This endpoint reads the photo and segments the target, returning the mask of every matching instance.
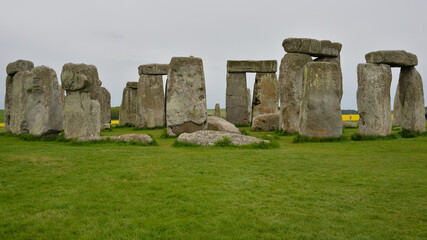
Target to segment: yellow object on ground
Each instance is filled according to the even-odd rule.
[[[5,127],[5,123],[0,123],[0,127]]]
[[[359,115],[357,114],[345,114],[347,115],[342,115],[342,120],[345,121],[358,121],[359,119]]]
[[[119,124],[119,120],[111,120],[111,124]]]

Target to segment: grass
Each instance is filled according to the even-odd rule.
[[[176,138],[160,138],[163,129],[142,130],[136,133],[150,134],[158,141],[158,146],[143,147],[111,143],[75,145],[67,142],[45,141],[25,141],[17,137],[0,135],[0,239],[427,239],[427,137],[407,138],[379,141],[347,141],[295,144],[291,142],[295,136],[275,136],[274,132],[253,132],[246,127],[251,136],[274,139],[280,147],[261,151],[253,148],[211,147],[172,147]],[[115,128],[110,132],[102,132],[103,137],[137,132],[129,128]],[[346,129],[344,135],[348,138],[358,129]]]

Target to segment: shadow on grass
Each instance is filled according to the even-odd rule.
[[[322,138],[312,138],[304,136],[302,136],[299,134],[298,134],[294,137],[293,142],[293,143],[297,143],[312,142],[333,142],[346,141],[348,140],[347,137],[343,136],[335,138],[334,137]]]

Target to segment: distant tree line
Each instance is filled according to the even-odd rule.
[[[119,120],[119,113],[120,107],[111,107],[111,120]]]

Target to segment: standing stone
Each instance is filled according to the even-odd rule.
[[[290,132],[298,132],[299,124],[300,106],[303,90],[304,71],[304,67],[307,63],[312,61],[311,57],[305,54],[291,53],[287,53],[282,59],[280,67],[279,80],[280,102],[280,129]]]
[[[13,89],[13,84],[14,80],[13,79],[16,73],[20,71],[30,71],[34,68],[34,64],[30,61],[24,60],[18,60],[16,61],[8,64],[6,68],[7,75],[6,82],[5,104],[4,111],[5,128],[6,132],[7,132],[11,131],[10,126],[11,116],[11,112],[13,100],[12,101]],[[20,101],[19,99],[16,101]]]
[[[207,119],[206,96],[205,80],[202,59],[193,57],[173,57],[169,65],[168,80],[166,111],[166,121],[168,130],[168,134],[173,135],[184,133],[191,133],[199,130],[203,130],[207,128]]]
[[[248,87],[247,89],[247,101],[248,117],[248,121],[252,119],[252,103],[251,105],[252,101],[251,91]]]
[[[219,103],[216,103],[215,107],[214,116],[218,117],[222,117],[221,116],[220,106]]]
[[[319,62],[310,62],[305,65],[304,70],[303,92],[300,111],[299,132],[300,135],[312,138],[317,138],[340,137],[342,134],[342,121],[340,105],[342,94],[342,77],[339,65],[335,63]]]
[[[119,116],[119,125],[131,124],[135,126],[138,124],[138,112],[137,114],[138,102],[137,104],[138,98],[137,94],[138,92],[138,82],[127,82],[126,86],[123,91],[122,100],[120,107]]]
[[[106,88],[102,87],[100,89],[100,93],[98,97],[98,98],[100,105],[101,112],[100,115],[100,123],[101,129],[108,129],[110,128],[111,116],[111,96],[109,92]]]
[[[137,104],[138,122],[137,127],[147,127],[151,128],[156,127],[162,127],[165,125],[164,118],[165,120],[164,114],[165,110],[164,109],[165,104],[164,103],[165,99],[164,96],[162,75],[149,75],[141,74],[139,80],[138,90],[137,99],[138,97]]]
[[[54,70],[45,66],[39,66],[32,70],[27,83],[27,89],[28,97],[27,102],[26,119],[29,133],[35,136],[40,136],[57,135],[63,130],[63,116],[64,96],[62,88],[59,86],[57,76]]]
[[[359,134],[368,135],[385,136],[391,134],[392,122],[391,123],[390,88],[392,78],[391,67],[385,64],[359,64],[357,68],[358,81],[357,100],[358,110],[360,118],[359,119]]]
[[[252,121],[258,114],[273,113],[278,113],[278,93],[277,78],[276,73],[257,73],[255,78],[254,91],[252,106]]]
[[[394,114],[393,125],[399,125],[401,128],[406,129],[413,131],[418,131],[425,132],[425,112],[424,97],[422,80],[421,76],[415,67],[402,67],[400,73],[399,80],[394,101]]]
[[[98,77],[98,73],[96,67],[92,65],[67,63],[62,67],[61,80],[63,89],[67,91],[64,109],[64,137],[69,139],[71,138],[94,139],[99,138],[100,134],[100,110],[100,105],[98,99],[100,92],[101,82]]]
[[[247,94],[246,73],[227,73],[226,103],[226,120],[234,124],[241,125],[248,125],[249,121],[248,116]]]
[[[12,83],[11,98],[10,111],[8,114],[9,116],[5,119],[9,118],[9,130],[14,134],[18,134],[28,133],[27,111],[28,93],[27,91],[29,83],[31,82],[31,71],[18,71],[13,77]]]

